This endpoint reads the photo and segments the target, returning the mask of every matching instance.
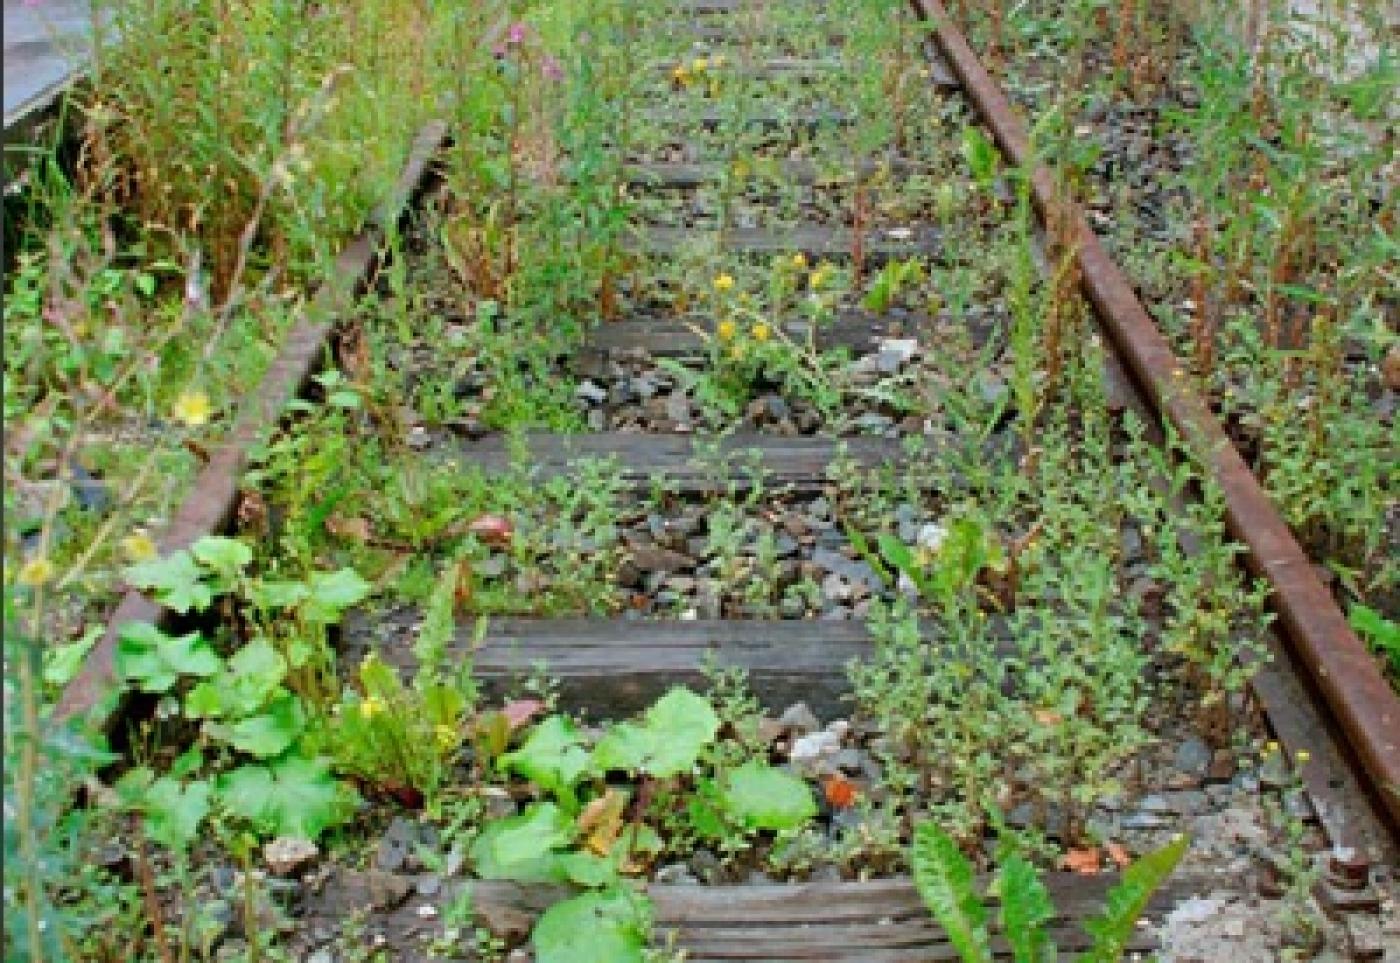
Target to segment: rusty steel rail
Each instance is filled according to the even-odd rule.
[[[1037,163],[1030,175],[1031,198],[1041,217],[1055,216],[1073,228],[1083,287],[1110,339],[1157,410],[1199,454],[1223,492],[1229,533],[1247,547],[1246,562],[1252,573],[1269,581],[1273,606],[1294,659],[1302,664],[1346,737],[1394,827],[1400,823],[1400,699],[1382,675],[1372,655],[1354,633],[1293,534],[1207,404],[1193,389],[1173,350],[1139,300],[1129,279],[1110,257],[1078,206],[1060,197],[1053,174]],[[1006,98],[938,0],[910,0],[1004,155],[1015,165],[1024,166],[1034,161],[1025,129]]]
[[[237,500],[239,480],[247,464],[251,447],[279,421],[287,404],[302,392],[324,358],[336,318],[372,275],[386,236],[412,198],[424,186],[431,161],[447,140],[447,124],[434,120],[419,131],[392,192],[372,213],[367,224],[342,250],[326,279],[300,319],[294,324],[272,364],[241,410],[226,439],[211,454],[177,513],[158,540],[161,555],[185,548],[202,537],[223,531],[232,519]],[[52,712],[55,722],[84,718],[105,729],[120,708],[111,701],[121,695],[114,683],[114,653],[121,628],[135,622],[162,623],[171,613],[138,590],[127,590],[109,619],[103,636],[87,656],[80,671],[63,690]]]

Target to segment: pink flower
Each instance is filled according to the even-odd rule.
[[[522,43],[528,35],[528,25],[520,21],[516,21],[510,25],[507,31],[506,40],[507,44],[512,45],[518,45]]]
[[[541,63],[541,73],[548,80],[552,82],[557,82],[563,79],[564,73],[562,68],[558,61],[552,56],[545,55]]]

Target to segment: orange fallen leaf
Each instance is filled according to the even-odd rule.
[[[1063,717],[1056,711],[1048,709],[1038,709],[1033,711],[1033,717],[1039,725],[1050,727],[1058,725],[1063,721]]]
[[[853,805],[859,793],[854,783],[842,775],[838,774],[827,777],[823,783],[823,792],[828,803],[836,808],[848,808]]]
[[[1121,844],[1115,843],[1108,843],[1105,848],[1111,860],[1120,868],[1126,868],[1131,864],[1132,860],[1126,849]]]
[[[1082,849],[1071,849],[1062,857],[1061,864],[1066,870],[1086,875],[1092,875],[1099,872],[1100,860],[1098,849],[1094,847]]]

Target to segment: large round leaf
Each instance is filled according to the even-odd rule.
[[[757,761],[751,761],[730,772],[724,782],[722,793],[723,806],[732,819],[749,829],[779,830],[796,828],[815,816],[817,807],[810,787],[800,779],[786,772]]]
[[[538,963],[639,963],[644,959],[646,926],[639,900],[618,889],[584,894],[556,904],[540,916],[531,937]]]

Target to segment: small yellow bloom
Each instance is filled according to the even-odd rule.
[[[742,344],[736,344],[730,348],[730,356],[732,360],[739,361],[743,359],[745,353]]]
[[[55,567],[46,557],[36,557],[28,560],[23,564],[18,573],[18,581],[25,586],[36,588],[49,582],[55,576]]]
[[[457,732],[455,728],[449,725],[443,724],[435,726],[435,738],[440,749],[449,749],[455,745],[457,741]]]
[[[691,65],[691,71],[696,74],[703,74],[708,70],[710,65],[708,60],[703,57],[694,59]]]
[[[157,548],[154,542],[146,533],[138,531],[131,534],[122,539],[120,544],[123,552],[130,561],[135,562],[145,561],[155,557],[157,553]]]
[[[1263,755],[1266,757],[1270,757],[1277,753],[1279,747],[1276,741],[1272,741],[1267,742],[1264,748]]]
[[[809,288],[813,290],[818,290],[825,286],[832,272],[830,266],[823,264],[816,269],[809,277]]]
[[[751,328],[751,334],[754,340],[760,343],[766,342],[770,338],[771,332],[770,326],[766,323],[762,322],[758,322]]]
[[[673,68],[671,75],[672,84],[683,86],[689,85],[690,75],[688,68],[682,64]]]
[[[369,720],[375,716],[382,713],[385,707],[383,701],[376,697],[368,697],[361,702],[359,708],[360,713],[363,719]]]
[[[792,267],[799,270],[805,269],[808,265],[807,259],[803,253],[800,252],[793,255],[791,259]]]
[[[1298,764],[1303,765],[1310,761],[1311,756],[1309,751],[1305,749],[1301,749],[1296,752],[1295,757]]]
[[[716,334],[722,340],[727,341],[733,339],[737,331],[736,325],[734,321],[725,319],[717,325]]]
[[[207,423],[212,412],[212,408],[208,395],[201,391],[188,391],[181,394],[176,400],[173,407],[173,415],[177,420],[190,427],[198,427]]]
[[[716,291],[722,292],[726,292],[730,290],[734,287],[735,282],[733,277],[725,272],[715,277],[713,284]]]

